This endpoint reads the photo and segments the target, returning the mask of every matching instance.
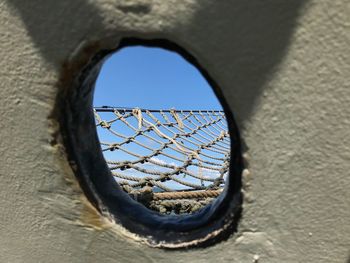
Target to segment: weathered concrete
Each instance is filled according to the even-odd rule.
[[[350,6],[347,0],[324,1],[278,0],[256,1],[234,0],[230,1],[196,0],[143,0],[123,1],[101,0],[96,1],[2,0],[0,4],[0,118],[0,150],[1,154],[0,169],[0,256],[0,262],[237,262],[349,262],[350,244],[350,106]],[[60,145],[51,139],[58,126],[49,117],[52,111],[57,90],[63,88],[58,84],[65,62],[76,59],[82,47],[91,46],[86,52],[88,56],[100,49],[114,47],[123,36],[171,39],[191,52],[222,87],[222,91],[238,120],[247,148],[250,174],[245,175],[247,193],[239,232],[226,241],[209,248],[184,251],[166,251],[152,248],[127,238],[114,226],[100,218],[82,197]]]

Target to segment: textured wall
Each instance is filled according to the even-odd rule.
[[[99,0],[52,1],[48,0],[0,0],[0,7],[0,191],[0,262],[248,262],[350,262],[350,256],[350,53],[350,3],[345,0],[326,1],[286,0],[249,1],[243,0],[222,1],[206,0],[135,0],[131,1]],[[169,39],[184,47],[196,57],[218,83],[238,121],[246,144],[250,174],[245,176],[246,192],[243,215],[238,232],[228,240],[208,248],[183,251],[167,251],[152,248],[127,238],[114,226],[99,217],[83,198],[66,160],[63,147],[52,139],[58,125],[50,118],[57,91],[64,88],[59,82],[66,62],[80,59],[83,47],[90,46],[85,52],[87,57],[102,48],[113,48],[125,36]]]

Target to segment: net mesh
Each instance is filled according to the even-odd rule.
[[[224,111],[180,110],[153,110],[134,108],[123,108],[102,107],[94,109],[96,124],[104,157],[113,175],[123,190],[136,200],[142,203],[149,208],[164,213],[191,213],[201,208],[210,202],[221,193],[228,173],[230,154],[230,140]]]

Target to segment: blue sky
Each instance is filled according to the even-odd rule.
[[[101,106],[103,105],[121,107],[134,107],[154,109],[167,109],[171,108],[182,109],[197,109],[222,110],[221,106],[211,88],[207,82],[197,69],[176,53],[159,48],[155,48],[136,46],[124,48],[114,54],[104,63],[96,84],[94,99],[94,106]]]

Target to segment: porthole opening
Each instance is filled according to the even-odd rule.
[[[68,161],[85,195],[101,215],[121,226],[142,241],[153,247],[169,248],[204,247],[227,238],[236,231],[242,210],[241,177],[243,169],[239,133],[232,113],[219,86],[193,55],[178,45],[168,40],[160,39],[147,40],[136,38],[126,38],[121,41],[116,49],[103,48],[99,45],[86,46],[64,65],[55,109],[51,116],[57,119],[60,129],[56,139],[63,142]],[[200,139],[199,132],[193,119],[192,135],[189,128],[186,132],[187,136],[182,133],[182,142],[177,143],[180,132],[185,133],[185,124],[189,126],[186,116],[190,118],[200,118],[203,123],[211,118],[221,119],[222,125],[226,122],[230,140],[229,145],[229,154],[228,173],[224,176],[225,184],[220,180],[210,188],[221,191],[215,200],[192,211],[179,211],[150,207],[149,199],[137,200],[141,186],[133,193],[113,176],[114,170],[128,171],[133,164],[131,159],[121,164],[119,160],[114,164],[107,161],[111,156],[106,156],[101,148],[107,147],[112,154],[123,145],[132,143],[133,137],[140,137],[143,133],[161,136],[160,145],[172,145],[175,150],[186,152],[189,164],[204,151],[206,147],[199,147],[200,151],[189,150],[190,142],[184,139],[193,140],[193,133]],[[102,89],[107,94],[98,101],[98,92],[94,93],[101,67],[113,55],[129,47],[140,47],[161,48],[187,61],[189,65],[200,72],[203,79],[209,83],[224,109],[203,107],[209,105],[198,105],[194,110],[195,102],[203,102],[200,92],[191,93],[191,87],[185,90],[187,101],[190,105],[168,104],[149,105],[136,102],[135,98],[140,98],[141,102],[155,103],[146,97],[151,94],[148,89],[142,89],[138,97],[132,92],[128,96],[134,103],[119,105],[122,90],[129,91],[130,87],[113,87],[116,97]],[[115,134],[110,134],[111,141],[101,147],[103,137],[96,132],[100,128],[108,134],[108,127],[113,127],[115,122],[123,122],[126,126],[131,125],[135,128],[115,143]],[[152,152],[156,158],[154,164],[172,171],[172,175],[183,171],[183,164],[163,162],[158,160],[163,149],[155,148],[159,153],[153,151],[155,147],[151,144]],[[139,184],[154,194],[166,194],[165,188],[161,192],[150,179],[146,179]],[[162,87],[158,103],[166,102],[165,95],[176,98],[178,90],[172,91],[175,95]],[[198,168],[204,170],[208,158],[203,157],[203,161],[195,167],[196,175],[202,175]],[[147,153],[140,151],[141,145],[136,145],[132,152],[144,157]],[[211,182],[206,184],[199,179],[199,185],[209,188]],[[214,133],[214,128],[207,124],[202,125],[211,129],[207,135]],[[179,190],[185,192],[201,191],[201,189]],[[227,141],[227,136],[220,131],[219,136]],[[167,182],[167,175],[156,181]],[[142,135],[145,143],[153,140]],[[103,114],[115,114],[112,120]],[[152,122],[151,113],[158,121]],[[116,169],[111,169],[111,165],[117,165]],[[226,148],[226,143],[218,140]],[[158,73],[159,78],[166,77]],[[169,85],[175,81],[167,81]],[[178,97],[173,101],[181,101]],[[185,174],[185,179],[191,176]],[[139,76],[133,74],[134,79]],[[133,156],[138,160],[140,156]],[[115,74],[121,73],[118,69]],[[177,166],[181,167],[174,172]],[[166,129],[177,132],[172,133]],[[129,180],[136,183],[139,181]]]
[[[215,200],[223,191],[229,170],[230,152],[230,138],[225,114],[210,85],[196,68],[177,53],[158,47],[133,46],[123,48],[112,54],[104,63],[96,82],[94,100],[94,111],[97,130],[103,153],[112,175],[123,191],[146,207],[163,214],[191,214],[201,209]]]

